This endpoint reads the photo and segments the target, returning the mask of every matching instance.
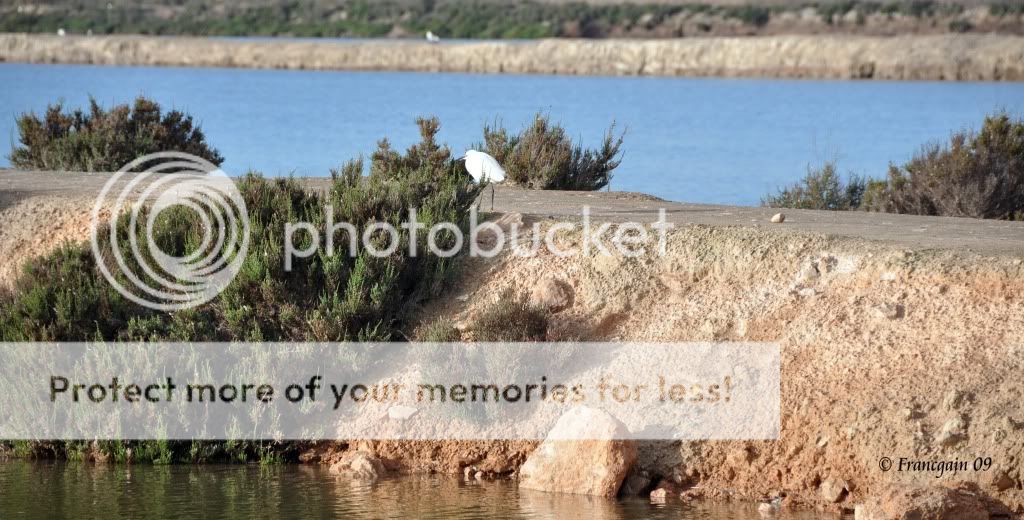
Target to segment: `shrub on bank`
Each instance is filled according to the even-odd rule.
[[[510,288],[502,292],[496,301],[482,311],[471,326],[475,340],[487,342],[512,342],[545,341],[548,325],[547,315],[545,311],[532,305],[525,293],[521,294]]]
[[[925,146],[911,161],[901,167],[890,166],[888,177],[876,200],[871,200],[868,209],[887,212],[1010,220],[1024,220],[1024,121],[1011,119],[1006,113],[986,117],[980,132],[964,131],[953,134],[947,147],[936,143]]]
[[[1024,220],[1024,121],[1011,119],[1006,113],[986,117],[980,131],[964,131],[955,133],[946,146],[936,142],[926,146],[904,166],[891,165],[886,180],[874,180],[855,176],[845,185],[837,176],[831,163],[818,170],[811,170],[801,182],[780,191],[778,195],[764,197],[762,205],[774,207],[841,210],[851,209],[923,215],[1012,220]]]
[[[550,118],[542,114],[537,114],[532,124],[517,134],[512,134],[502,126],[484,126],[484,151],[495,157],[507,172],[507,180],[515,184],[533,189],[572,190],[588,191],[597,190],[609,184],[612,172],[621,162],[620,153],[624,135],[614,136],[614,122],[606,133],[599,149],[585,149],[580,145],[574,144],[560,125],[551,123]]]
[[[834,162],[829,162],[816,169],[809,168],[807,173],[801,181],[789,187],[783,189],[776,195],[767,195],[762,201],[763,205],[771,207],[828,210],[843,210],[856,209],[860,206],[867,184],[866,180],[853,174],[848,182],[844,182],[836,171],[836,166]]]
[[[415,303],[437,292],[453,272],[457,259],[422,254],[415,257],[407,255],[409,235],[399,224],[408,219],[409,208],[418,208],[418,220],[429,227],[438,222],[453,222],[468,228],[468,211],[480,188],[467,183],[461,165],[434,138],[438,128],[436,120],[419,120],[423,140],[402,154],[392,151],[385,142],[374,156],[370,177],[363,177],[361,161],[353,161],[333,173],[333,184],[325,195],[305,190],[293,179],[267,180],[252,173],[238,182],[251,220],[249,251],[238,275],[213,301],[192,309],[172,313],[158,312],[136,305],[114,290],[101,275],[88,244],[67,246],[33,262],[15,283],[14,291],[0,302],[0,341],[171,340],[183,341],[284,340],[302,341],[385,340],[400,336]],[[331,256],[322,248],[308,258],[296,258],[290,271],[284,270],[284,230],[287,223],[310,222],[325,236],[327,225],[326,207],[332,208],[334,222],[349,222],[361,233],[372,223],[386,220],[401,230],[400,245],[393,255],[379,259],[360,248],[354,256],[347,254],[347,233],[339,228],[333,242],[341,249]],[[185,256],[202,244],[203,222],[197,213],[177,206],[160,213],[154,233],[165,253]],[[124,256],[132,271],[150,283],[130,252],[128,219],[119,219],[117,231]],[[106,232],[100,233],[103,254],[114,254]],[[302,232],[295,234],[297,249],[313,238]],[[418,250],[426,251],[426,233],[417,233]],[[439,247],[448,248],[455,239],[442,233]],[[120,273],[124,287],[134,286]]]
[[[373,157],[370,176],[362,177],[362,161],[352,161],[332,173],[333,183],[325,194],[305,190],[293,179],[267,180],[253,173],[238,181],[250,218],[250,250],[237,276],[215,299],[198,307],[176,312],[157,312],[131,302],[111,287],[100,273],[88,244],[68,245],[33,262],[16,281],[14,290],[0,295],[0,341],[237,341],[305,341],[386,340],[404,337],[416,305],[439,290],[450,279],[459,259],[422,254],[414,257],[405,254],[411,236],[399,224],[408,219],[408,208],[418,208],[417,219],[428,227],[450,221],[468,229],[469,210],[481,188],[466,182],[463,166],[453,158],[448,148],[436,144],[437,120],[418,120],[423,139],[404,153],[394,152],[384,140]],[[7,445],[19,456],[162,463],[219,461],[268,463],[296,459],[301,443],[236,441],[153,441],[72,442],[18,442]],[[325,207],[332,207],[334,223],[353,223],[360,237],[369,224],[386,220],[400,230],[398,249],[391,255],[380,259],[361,249],[350,256],[345,230],[338,230],[333,242],[341,248],[330,256],[322,247],[310,257],[294,259],[292,271],[283,269],[285,223],[311,222],[325,238],[328,226]],[[171,207],[158,216],[154,233],[163,252],[181,256],[201,247],[202,222],[199,214]],[[129,250],[127,218],[117,223],[118,243],[132,272],[151,282],[137,267]],[[352,348],[353,362],[369,361],[372,352]],[[437,245],[444,250],[453,246],[455,237],[441,233]],[[101,249],[109,256],[114,252],[106,232],[101,232]],[[426,251],[427,233],[417,234],[417,250]],[[117,274],[124,286],[131,287],[124,274]]]
[[[131,106],[124,104],[105,111],[93,98],[87,112],[80,109],[65,112],[62,103],[49,105],[42,119],[32,113],[25,113],[17,119],[20,145],[15,147],[9,157],[13,167],[32,170],[87,171],[115,171],[142,155],[165,151],[177,151],[199,156],[219,166],[224,158],[207,143],[204,133],[193,121],[192,116],[173,110],[163,114],[159,105],[153,101],[139,96]]]

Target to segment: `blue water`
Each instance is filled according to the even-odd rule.
[[[535,111],[546,111],[585,143],[596,144],[611,121],[627,130],[624,159],[612,182],[612,189],[642,191],[673,200],[755,205],[763,194],[802,177],[808,165],[836,159],[841,171],[882,176],[890,162],[904,162],[926,142],[946,139],[953,130],[979,126],[984,114],[1000,109],[1024,115],[1024,83],[867,82],[699,79],[293,71],[1,64],[0,73],[0,137],[4,156],[17,139],[14,118],[23,111],[42,111],[48,103],[62,98],[71,106],[84,106],[90,93],[105,105],[123,102],[141,94],[196,115],[211,142],[226,156],[225,171],[238,175],[251,168],[272,175],[318,176],[360,154],[369,155],[382,136],[403,149],[418,138],[413,118],[425,114],[437,115],[442,121],[441,139],[459,151],[481,140],[482,124],[499,118],[515,129],[528,122]]]

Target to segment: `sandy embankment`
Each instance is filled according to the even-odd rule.
[[[671,235],[666,256],[558,258],[546,253],[529,259],[510,256],[478,261],[472,272],[430,309],[465,323],[506,286],[531,286],[545,277],[557,278],[573,288],[573,305],[554,316],[550,339],[661,341],[777,341],[782,347],[782,429],[779,441],[668,443],[640,443],[639,468],[654,478],[674,478],[699,497],[753,500],[786,492],[786,504],[848,510],[897,482],[930,485],[964,479],[978,482],[985,492],[1012,509],[1024,511],[1020,462],[1024,456],[1024,381],[1020,377],[1024,348],[1024,258],[1017,247],[970,252],[952,238],[947,249],[906,238],[889,244],[865,239],[874,236],[870,227],[845,238],[798,230],[818,212],[793,212],[782,225],[683,225]],[[502,474],[518,469],[534,443],[424,443],[368,441],[347,445],[372,452],[396,470],[461,472],[467,465]],[[46,196],[22,199],[0,208],[3,230],[59,228],[65,232],[47,234],[49,246],[79,229],[74,224],[89,208]],[[935,472],[881,471],[881,458],[929,461],[991,459],[991,468],[935,478]],[[935,236],[961,225],[978,238],[999,229],[1024,237],[1024,223],[983,226],[977,221],[950,219],[947,227],[935,220]],[[6,268],[46,249],[43,245],[2,251]],[[824,498],[823,489],[845,483],[836,503]],[[543,217],[555,212],[549,207],[531,207],[527,213]],[[587,195],[594,204],[615,194]],[[880,223],[900,223],[901,216],[884,216]],[[53,205],[64,204],[62,211],[39,210]],[[829,214],[828,218],[841,222],[844,214]],[[684,223],[685,209],[673,217]]]
[[[941,35],[886,37],[808,35],[726,38],[689,38],[665,40],[582,40],[556,39],[531,42],[496,42],[433,44],[415,41],[370,41],[355,43],[256,40],[252,41],[204,38],[124,36],[61,37],[46,35],[4,34],[0,36],[0,61],[13,62],[336,70],[379,70],[449,72],[603,75],[690,76],[909,80],[1024,80],[1024,37],[1003,35]]]

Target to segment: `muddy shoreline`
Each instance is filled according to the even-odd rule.
[[[271,69],[546,74],[627,76],[736,77],[832,79],[984,81],[1024,81],[1024,37],[989,34],[878,37],[843,35],[805,35],[750,37],[720,37],[653,40],[541,40],[525,42],[485,42],[432,44],[415,40],[401,41],[374,40],[347,42],[287,40],[279,41],[181,37],[112,36],[66,36],[27,34],[0,34],[0,62],[199,67],[230,67]]]

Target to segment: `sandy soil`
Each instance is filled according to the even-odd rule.
[[[19,198],[12,193],[0,191],[0,261],[0,290],[11,287],[15,279],[27,262],[54,249],[64,243],[89,240],[91,213],[95,200],[90,197],[62,197]]]
[[[878,468],[882,457],[928,460],[973,460],[980,455],[993,458],[990,471],[961,473],[955,479],[974,480],[1009,507],[1024,510],[1019,470],[1024,442],[1024,411],[1019,403],[1024,387],[1018,375],[1024,346],[1024,275],[1020,257],[995,258],[948,251],[915,252],[863,240],[822,237],[814,234],[771,235],[755,229],[693,226],[674,233],[666,256],[635,259],[601,257],[561,259],[550,256],[526,259],[511,256],[475,265],[469,271],[481,274],[467,278],[433,309],[466,323],[504,287],[529,286],[546,276],[565,281],[575,289],[575,305],[555,316],[549,339],[576,337],[587,340],[662,341],[740,340],[778,342],[783,349],[782,436],[775,442],[642,443],[640,465],[654,475],[680,478],[699,497],[756,499],[787,494],[787,503],[837,510],[851,507],[892,483],[934,483],[944,481],[930,473],[884,472]],[[849,491],[837,505],[823,499],[819,487],[829,479],[846,481]],[[452,296],[469,294],[466,304]]]
[[[666,256],[558,258],[546,253],[529,259],[509,255],[476,262],[455,288],[426,306],[425,320],[443,314],[466,324],[504,288],[530,286],[549,276],[573,288],[573,306],[553,316],[549,339],[653,341],[744,340],[778,342],[782,348],[782,433],[779,441],[668,443],[642,443],[639,466],[655,478],[677,479],[692,497],[753,500],[785,493],[787,507],[810,506],[832,511],[847,510],[895,483],[933,484],[958,479],[975,481],[998,502],[1024,512],[1020,459],[1024,456],[1024,381],[1019,377],[1024,344],[1024,255],[1021,251],[1023,225],[999,225],[975,221],[932,219],[931,237],[949,233],[945,248],[906,232],[869,241],[903,217],[893,216],[832,237],[814,229],[823,222],[859,218],[863,215],[796,212],[782,225],[767,225],[767,210],[732,208],[718,224],[685,224],[671,234]],[[91,200],[54,193],[21,198],[10,184],[0,199],[0,280],[9,279],[18,265],[68,239],[85,239]],[[397,470],[459,472],[468,465],[495,474],[513,473],[533,447],[533,443],[412,443],[365,442],[322,447],[307,454],[306,459],[330,462],[343,450],[369,449]],[[934,461],[991,457],[992,468],[936,478],[933,472],[881,471],[882,457]],[[618,204],[642,208],[657,201],[633,195],[589,193],[591,202],[612,212]],[[559,205],[525,207],[526,220],[545,220],[572,206],[576,194],[567,194]],[[841,479],[846,489],[835,502],[823,495],[825,488]],[[708,217],[709,211],[685,212],[679,204],[678,222]],[[517,199],[512,192],[499,192],[498,200],[509,206]],[[958,238],[971,241],[972,252]]]

